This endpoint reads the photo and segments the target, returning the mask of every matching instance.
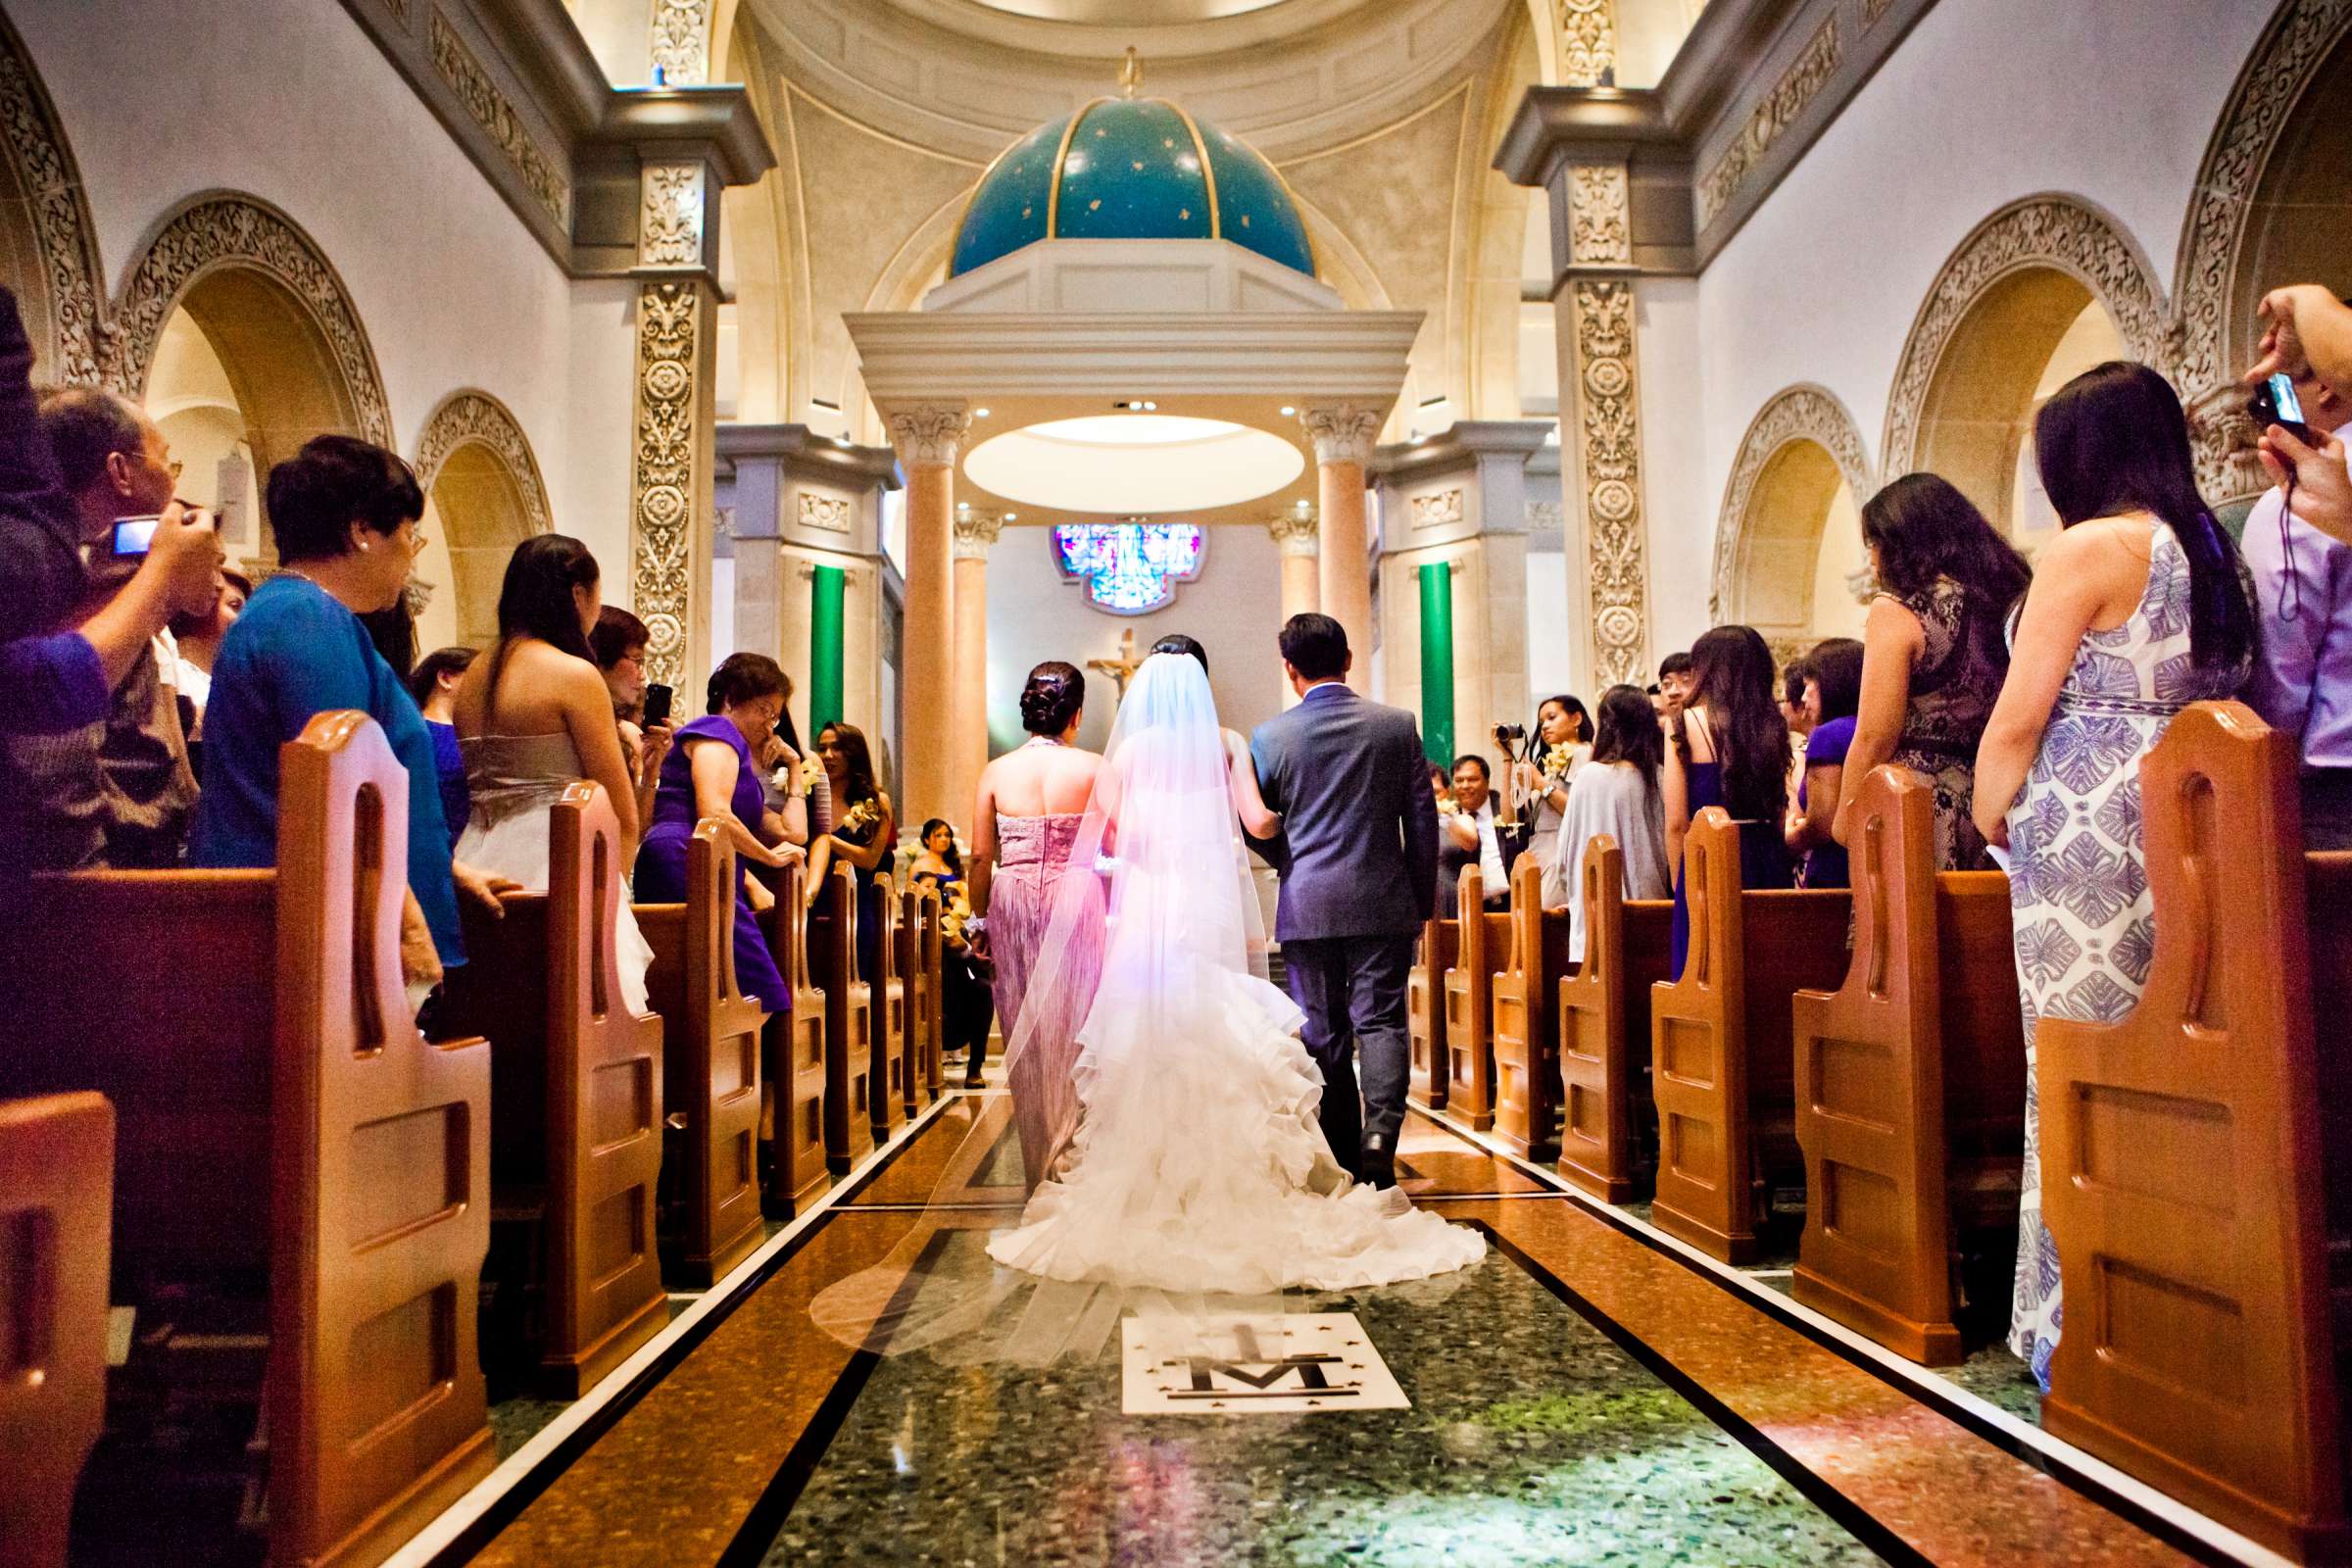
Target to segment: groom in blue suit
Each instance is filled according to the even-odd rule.
[[[1413,714],[1360,698],[1344,682],[1353,661],[1343,626],[1329,615],[1306,613],[1290,617],[1278,643],[1298,705],[1255,729],[1250,746],[1264,803],[1284,817],[1281,835],[1254,848],[1281,875],[1276,926],[1294,999],[1307,1016],[1302,1041],[1325,1076],[1320,1124],[1336,1157],[1401,1211],[1403,1195],[1395,1192],[1395,1158],[1409,1078],[1406,992],[1414,940],[1437,906],[1438,827],[1426,761]],[[1360,1106],[1355,1055],[1362,1054]]]

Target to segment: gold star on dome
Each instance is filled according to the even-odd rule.
[[[1242,226],[1249,227],[1250,222],[1250,219],[1249,214],[1246,213],[1242,215],[1241,220]]]
[[[1029,219],[1033,214],[1033,206],[1026,206],[1022,209],[1021,216],[1024,219]]]
[[[1089,201],[1089,211],[1099,210],[1102,204],[1102,200],[1098,198]]]
[[[1134,160],[1131,166],[1133,171],[1141,172],[1145,167],[1144,161],[1138,160]]]
[[[1189,208],[1180,209],[1179,217],[1181,220],[1189,220],[1190,215]]]

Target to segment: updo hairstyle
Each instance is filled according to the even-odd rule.
[[[1084,676],[1076,666],[1061,661],[1049,661],[1036,665],[1030,673],[1019,701],[1024,729],[1030,734],[1059,737],[1083,706],[1085,687]]]

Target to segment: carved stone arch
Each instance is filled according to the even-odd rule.
[[[428,560],[445,553],[452,611],[449,635],[456,641],[481,647],[496,636],[496,600],[513,548],[529,536],[552,531],[552,512],[534,453],[518,421],[505,405],[487,393],[465,388],[446,397],[424,423],[414,462],[419,484],[426,492],[437,541],[427,538]],[[440,572],[420,565],[420,574],[438,590]]]
[[[82,181],[60,120],[25,47],[5,17],[0,14],[0,280],[15,289],[42,379],[85,383],[99,381],[102,371],[102,268]]]
[[[2170,373],[2176,358],[2166,306],[2153,271],[2136,243],[2103,211],[2076,196],[2047,192],[2015,201],[1984,220],[1961,242],[1937,273],[1907,338],[1893,383],[1882,446],[1882,471],[1888,477],[1930,467],[1953,480],[1992,516],[2003,517],[2015,455],[2015,422],[2031,410],[2034,387],[2057,343],[2089,302],[2099,304],[2129,354]]]
[[[420,486],[429,489],[452,455],[462,446],[476,445],[486,449],[513,477],[530,534],[549,532],[554,528],[543,478],[532,448],[518,420],[503,403],[486,392],[465,388],[446,397],[429,416],[420,434],[414,466]]]
[[[1808,630],[1812,565],[1826,518],[1842,484],[1857,506],[1875,490],[1875,479],[1858,426],[1838,396],[1816,383],[1798,383],[1768,398],[1748,427],[1738,450],[1719,516],[1713,562],[1710,612],[1715,623],[1745,623],[1787,638]],[[1800,553],[1806,563],[1793,612],[1787,601],[1774,607],[1749,591],[1775,565],[1783,577]],[[1759,560],[1759,544],[1788,558],[1776,564]]]
[[[2321,200],[2344,206],[2342,141],[2331,133],[2352,95],[2352,4],[2345,0],[2283,0],[2250,54],[2219,118],[2196,179],[2176,269],[2175,289],[2180,340],[2180,383],[2190,404],[2201,486],[2212,501],[2253,493],[2267,484],[2252,455],[2253,429],[2242,414],[2237,362],[2258,340],[2255,307],[2266,285],[2321,277],[2342,290],[2352,283],[2342,251],[2343,222],[2312,222],[2305,184],[2317,183]],[[2327,106],[2314,110],[2314,93],[2327,95]],[[2292,226],[2298,243],[2279,245]]]

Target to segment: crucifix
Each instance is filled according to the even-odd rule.
[[[1123,699],[1126,686],[1140,668],[1142,662],[1136,657],[1133,627],[1123,629],[1117,658],[1111,659],[1096,659],[1088,661],[1088,667],[1110,675],[1117,687],[1119,696]]]

